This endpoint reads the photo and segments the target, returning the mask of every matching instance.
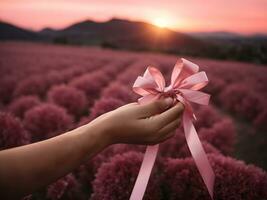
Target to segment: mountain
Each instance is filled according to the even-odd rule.
[[[217,31],[215,32],[192,32],[186,33],[189,35],[197,39],[213,41],[222,42],[236,42],[245,41],[249,42],[262,41],[266,42],[267,38],[267,34],[259,33],[248,35],[242,35],[237,33],[221,31]]]
[[[217,31],[213,32],[192,32],[187,34],[189,35],[196,38],[201,39],[235,39],[242,38],[245,36],[236,33],[230,32],[220,31]]]
[[[18,27],[2,21],[0,21],[0,40],[39,40],[43,37],[40,37],[40,35],[34,32],[21,28]]]
[[[89,20],[77,23],[63,29],[59,30],[52,30],[44,29],[39,33],[52,39],[57,42],[64,42],[72,44],[79,44],[100,45],[109,47],[118,48],[140,50],[161,50],[171,52],[184,51],[182,52],[196,50],[201,48],[203,44],[201,41],[185,34],[176,32],[168,29],[159,28],[151,24],[143,22],[137,22],[119,19],[112,19],[106,22],[96,22]]]
[[[226,59],[246,61],[258,63],[267,63],[267,38],[265,35],[243,36],[238,34],[227,32],[193,33],[188,34],[184,33],[176,32],[166,28],[160,28],[151,24],[143,22],[138,22],[119,19],[112,19],[105,22],[97,22],[90,20],[79,22],[59,30],[55,30],[50,28],[46,28],[38,32],[34,32],[20,28],[10,24],[2,22],[0,24],[0,40],[6,40],[10,39],[21,40],[32,40],[63,44],[86,45],[92,45],[116,49],[138,50],[147,51],[155,51],[185,55],[222,59]]]
[[[251,36],[249,36],[253,39],[258,40],[267,40],[267,34],[263,34],[259,33],[258,34],[254,34]]]
[[[106,47],[135,50],[147,50],[171,52],[189,53],[193,53],[197,51],[202,51],[203,47],[208,46],[199,40],[185,34],[176,32],[168,29],[163,29],[148,23],[142,22],[137,22],[119,19],[112,19],[105,22],[97,22],[88,20],[73,24],[65,28],[59,30],[55,30],[50,28],[46,28],[38,32],[34,32],[20,28],[10,24],[2,22],[0,25],[1,30],[0,39],[35,40],[45,40],[56,43],[83,45],[97,45]]]

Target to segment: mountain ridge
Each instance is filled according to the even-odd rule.
[[[74,23],[61,29],[46,28],[36,32],[21,28],[4,22],[0,22],[0,40],[28,40],[37,41],[60,44],[77,45],[87,45],[100,46],[104,48],[121,49],[140,51],[154,51],[166,53],[173,53],[181,55],[185,55],[221,59],[226,59],[248,61],[256,63],[267,63],[267,36],[260,34],[252,36],[241,36],[237,34],[219,31],[211,33],[198,33],[193,34],[187,33],[177,32],[167,28],[160,28],[152,24],[144,22],[132,21],[114,18],[104,22],[97,22],[89,19],[76,23]]]
[[[99,45],[109,47],[126,49],[141,50],[161,50],[173,52],[194,48],[199,49],[203,45],[201,41],[186,34],[178,32],[165,28],[160,28],[154,25],[145,22],[124,20],[122,19],[114,18],[110,20],[105,22],[97,22],[90,20],[85,20],[71,25],[59,30],[54,30],[44,29],[39,33],[43,35],[51,38],[58,41],[74,44],[80,44]]]
[[[10,40],[14,39],[29,40],[37,40],[41,39],[38,33],[22,28],[19,27],[9,23],[5,22],[1,20],[0,21],[0,40],[5,40],[10,39]]]

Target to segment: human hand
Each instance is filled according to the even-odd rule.
[[[140,105],[137,103],[131,103],[116,109],[101,116],[92,121],[100,125],[104,131],[102,137],[104,137],[109,144],[120,143],[143,144],[149,145],[153,145],[161,142],[171,137],[175,134],[175,130],[179,127],[184,106],[179,101],[175,106],[171,107],[173,105],[173,101],[170,97],[165,99],[161,99],[145,105]]]

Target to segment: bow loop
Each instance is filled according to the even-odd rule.
[[[157,88],[159,91],[163,91],[165,87],[165,80],[162,74],[157,68],[153,67],[148,67],[147,71],[145,72],[144,77],[151,77],[153,79],[157,86]]]
[[[178,87],[182,80],[198,72],[199,70],[199,66],[185,59],[182,58],[178,60],[174,67],[171,77],[171,84],[173,88]]]
[[[149,66],[145,72],[143,76],[138,76],[133,86],[133,90],[138,94],[142,96],[147,96],[145,95],[153,94],[155,95],[160,92],[163,92],[165,87],[165,80],[161,72],[157,69],[153,67]]]
[[[144,96],[148,95],[155,92],[152,91],[156,90],[154,88],[156,87],[155,82],[151,79],[146,78],[139,76],[138,77],[135,82],[133,87],[133,91],[142,96]]]
[[[205,72],[199,72],[197,73],[196,73],[186,78],[182,81],[180,86],[179,88],[189,89],[194,90],[199,90],[207,85],[208,81],[208,79]]]

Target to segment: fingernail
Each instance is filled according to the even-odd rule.
[[[169,97],[165,99],[164,100],[166,104],[166,108],[170,107],[173,103],[173,99]]]

